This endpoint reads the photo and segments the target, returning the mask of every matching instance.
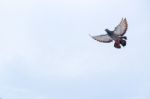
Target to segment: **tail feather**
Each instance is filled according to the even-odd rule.
[[[126,46],[126,41],[124,40],[120,40],[120,43],[123,47]]]

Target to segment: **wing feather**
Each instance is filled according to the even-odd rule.
[[[113,40],[111,37],[106,34],[107,35],[102,35],[92,36],[90,35],[92,38],[100,42],[107,43],[114,41]]]
[[[114,34],[115,34],[119,36],[123,36],[126,32],[127,31],[128,25],[126,18],[124,19],[122,18],[121,22],[116,26],[114,30]]]

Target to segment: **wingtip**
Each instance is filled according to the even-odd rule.
[[[125,16],[124,20],[128,26],[128,23],[126,18]]]
[[[93,38],[93,37],[90,33],[89,36]]]
[[[125,21],[127,25],[127,18],[126,17],[123,19],[124,23]]]
[[[122,17],[121,20],[122,21],[125,19]]]
[[[125,17],[120,18],[123,20],[124,20],[128,19]]]
[[[125,16],[124,20],[127,21],[127,18]]]

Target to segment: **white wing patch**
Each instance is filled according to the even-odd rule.
[[[107,35],[103,35],[93,36],[90,35],[92,38],[100,42],[107,43],[112,42],[114,40],[106,34]]]
[[[118,24],[116,28],[115,26],[114,34],[115,34],[119,36],[123,36],[126,32],[128,27],[128,24],[126,18],[124,20],[123,17],[119,25]]]

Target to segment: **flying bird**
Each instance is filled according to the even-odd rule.
[[[113,31],[109,30],[110,29],[106,29],[104,30],[108,33],[103,35],[92,36],[90,35],[92,38],[100,42],[107,43],[111,43],[109,42],[115,41],[114,46],[114,47],[119,49],[119,47],[120,49],[122,44],[123,47],[127,45],[126,44],[127,37],[123,35],[126,33],[126,32],[128,28],[128,24],[126,18],[122,18],[121,22],[117,25]]]

